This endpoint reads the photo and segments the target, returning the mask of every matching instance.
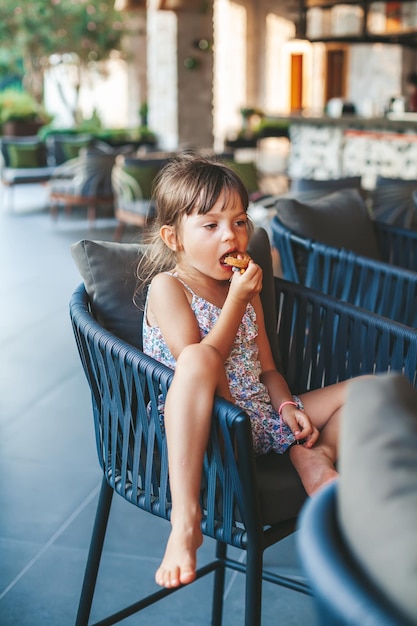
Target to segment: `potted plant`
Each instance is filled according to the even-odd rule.
[[[11,89],[7,89],[0,93],[0,123],[2,126],[2,133],[6,136],[24,136],[35,135],[42,126],[48,123],[52,120],[52,116],[48,115],[43,106],[36,101],[31,94],[23,90]]]

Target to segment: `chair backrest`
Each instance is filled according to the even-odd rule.
[[[361,180],[361,176],[354,176],[350,177],[343,177],[339,178],[318,180],[319,179],[298,178],[291,180],[290,191],[298,194],[303,193],[309,193],[313,198],[313,195],[318,197],[338,190],[348,189],[357,189],[358,191],[362,191]]]
[[[81,149],[91,146],[94,140],[93,135],[87,134],[76,134],[52,133],[46,138],[46,142],[48,153],[48,160],[51,165],[59,165],[71,159],[78,157]]]
[[[259,191],[259,177],[258,170],[256,166],[255,162],[251,161],[243,162],[225,158],[224,160],[225,164],[235,171],[239,176],[244,184],[248,192],[248,194],[252,194]]]
[[[273,244],[280,253],[283,278],[300,283],[341,299],[412,327],[417,327],[417,273],[373,259],[361,256],[349,250],[334,247],[295,234],[289,229],[275,216],[271,222]]]
[[[338,524],[336,495],[338,486],[336,481],[323,489],[307,502],[299,518],[297,541],[300,561],[312,587],[317,609],[318,625],[361,626],[365,624],[369,626],[407,626],[409,623],[399,609],[389,603],[385,595],[380,591],[354,558],[342,535]]]
[[[0,142],[0,148],[3,163],[5,167],[16,169],[37,168],[46,167],[47,163],[47,151],[45,142],[37,136],[28,136],[26,137],[1,137]]]

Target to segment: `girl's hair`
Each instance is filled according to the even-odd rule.
[[[153,189],[152,197],[156,210],[156,217],[146,241],[150,243],[137,266],[137,286],[134,299],[157,273],[174,269],[176,262],[176,254],[166,246],[159,234],[161,226],[166,225],[173,226],[177,231],[183,216],[189,215],[196,210],[198,214],[206,214],[211,210],[221,194],[225,194],[225,205],[232,194],[237,194],[246,212],[249,202],[248,193],[243,183],[237,174],[218,158],[211,158],[200,155],[194,152],[186,152],[169,160],[161,169],[155,179]],[[249,235],[253,229],[252,223],[248,220]]]

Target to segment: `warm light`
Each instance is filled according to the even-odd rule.
[[[115,0],[115,11],[133,11],[142,9],[146,8],[146,4],[147,4],[146,0]]]
[[[157,7],[158,10],[165,10],[174,11],[189,10],[202,11],[206,9],[209,3],[207,0],[159,0]]]

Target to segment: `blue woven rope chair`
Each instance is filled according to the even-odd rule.
[[[374,224],[375,231],[379,244],[382,260],[387,263],[410,270],[417,271],[417,231],[394,226],[383,222],[375,221]]]
[[[157,408],[159,394],[165,395],[172,379],[172,372],[105,328],[94,318],[92,311],[97,312],[97,292],[91,300],[82,284],[73,294],[70,305],[71,320],[81,360],[91,391],[98,457],[103,473],[102,485],[77,618],[76,626],[84,626],[88,623],[112,499],[114,491],[139,508],[168,520],[171,509],[166,445]],[[263,570],[263,551],[294,531],[298,513],[305,499],[305,493],[287,455],[254,456],[249,418],[242,410],[222,399],[215,399],[211,433],[204,463],[201,497],[203,514],[202,533],[217,540],[216,558],[198,570],[198,578],[214,571],[212,624],[221,625],[225,569],[246,573],[245,625],[250,626],[260,625],[261,616],[262,579],[309,595],[311,589],[302,581]],[[417,333],[405,327],[299,285],[274,279],[275,301],[269,304],[277,310],[274,331],[282,359],[281,368],[294,392],[301,392],[363,373],[397,369],[414,381],[417,353]],[[150,596],[122,609],[99,623],[114,624],[170,594],[173,590],[159,589]],[[227,546],[233,546],[247,551],[246,565],[227,556]],[[89,272],[99,271],[101,265],[90,265]]]
[[[297,234],[292,231],[275,216],[271,222],[273,244],[280,254],[283,277],[288,280],[308,286],[412,327],[417,327],[417,273],[416,269],[417,249],[417,239],[414,232],[375,223],[375,227],[380,244],[380,253],[386,255],[387,262],[365,257],[343,248],[337,248]],[[407,269],[391,264],[395,261],[413,269]]]
[[[307,502],[300,516],[299,523],[298,543],[300,560],[313,588],[317,611],[317,623],[323,626],[362,626],[366,624],[370,626],[411,626],[401,611],[388,601],[386,595],[376,585],[354,557],[341,532],[337,512],[337,498],[338,482],[336,481],[323,489]]]

